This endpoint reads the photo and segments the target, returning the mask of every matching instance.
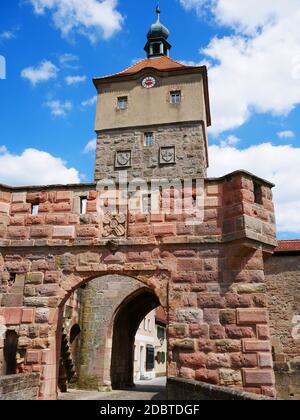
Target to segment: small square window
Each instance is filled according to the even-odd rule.
[[[263,204],[263,200],[262,185],[258,182],[254,181],[254,193],[255,203],[261,205]]]
[[[154,134],[149,132],[150,133],[145,133],[144,136],[144,146],[147,146],[148,147],[153,145],[154,143]]]
[[[81,215],[85,215],[87,212],[87,197],[81,197],[80,200],[80,213]]]
[[[123,110],[127,109],[128,107],[128,97],[119,97],[118,100],[118,109]]]
[[[170,93],[170,100],[171,104],[179,104],[181,103],[181,99],[182,95],[181,96],[181,91],[174,91]]]
[[[31,214],[33,215],[37,215],[39,211],[39,205],[37,204],[33,204],[31,210]]]

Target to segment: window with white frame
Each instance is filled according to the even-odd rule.
[[[122,96],[124,97],[119,97],[118,100],[118,109],[123,110],[124,110],[128,108],[128,97],[126,96]]]
[[[154,143],[154,136],[153,132],[148,132],[144,134],[144,146],[148,147],[153,145]]]
[[[177,90],[179,91],[172,91],[170,94],[170,100],[171,104],[180,104],[181,102],[182,97],[181,92],[181,91]]]

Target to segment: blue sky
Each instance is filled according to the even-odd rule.
[[[95,136],[93,131],[95,108],[93,100],[95,92],[91,77],[115,73],[131,65],[134,60],[144,58],[144,46],[148,29],[155,18],[155,0],[134,1],[124,0],[3,0],[0,6],[0,53],[6,60],[6,80],[0,80],[0,179],[2,183],[20,184],[91,181],[93,177],[94,149],[84,153],[86,146]],[[179,0],[161,0],[162,21],[171,31],[170,41],[173,46],[171,55],[174,59],[193,64],[208,63],[213,125],[210,134],[210,176],[218,176],[235,169],[245,168],[276,183],[278,187],[274,190],[280,238],[300,237],[300,179],[298,175],[300,154],[299,128],[300,108],[300,13],[297,0]]]

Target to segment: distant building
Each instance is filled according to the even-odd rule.
[[[152,379],[159,376],[166,376],[166,352],[167,348],[166,339],[166,318],[165,313],[162,307],[160,307],[155,310],[151,311],[143,320],[140,325],[136,335],[134,349],[134,380],[143,380]]]
[[[153,379],[155,376],[155,365],[154,361],[155,355],[155,335],[156,331],[155,320],[155,310],[152,310],[143,320],[140,325],[135,339],[134,354],[134,379],[136,380]]]
[[[167,332],[166,328],[167,324],[166,314],[162,307],[158,307],[156,310],[155,321],[156,332],[155,341],[155,376],[157,377],[166,376],[167,367]]]

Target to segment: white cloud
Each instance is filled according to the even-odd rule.
[[[65,77],[65,80],[68,85],[74,85],[85,82],[87,78],[86,76],[81,76],[77,75],[79,76],[69,76]]]
[[[5,145],[1,145],[0,148],[0,154],[5,154],[7,151],[7,147]]]
[[[63,102],[59,100],[50,100],[45,103],[45,106],[49,108],[53,116],[66,116],[67,112],[69,112],[73,107],[72,103],[69,101],[65,101]]]
[[[180,0],[187,9],[195,8],[200,12],[208,6],[215,20],[218,24],[233,30],[233,36],[215,37],[202,52],[211,63],[209,74],[213,125],[211,133],[215,134],[241,126],[250,118],[253,113],[270,113],[274,115],[286,116],[294,107],[300,103],[300,9],[298,0],[216,0],[212,1],[204,0]]]
[[[290,139],[295,137],[295,133],[292,131],[288,130],[286,131],[282,131],[277,133],[277,136],[281,139]]]
[[[89,107],[95,105],[97,100],[97,95],[94,96],[88,99],[81,102],[81,105],[84,107]]]
[[[46,152],[31,148],[29,148],[19,155],[12,154],[6,150],[5,154],[0,155],[0,183],[14,186],[23,185],[40,185],[57,184],[80,183],[80,177],[78,171],[73,168],[68,168],[65,161]]]
[[[24,78],[30,81],[33,86],[35,86],[40,83],[50,81],[48,80],[57,78],[58,69],[52,62],[44,60],[35,67],[29,67],[22,70],[21,75]]]
[[[75,55],[71,53],[64,53],[66,54],[62,54],[59,58],[60,63],[63,68],[72,69],[77,69],[78,67],[78,63],[77,65],[79,59],[78,56]]]
[[[97,141],[98,140],[94,139],[90,141],[89,141],[85,147],[83,151],[83,153],[87,154],[95,151],[96,149]]]
[[[16,35],[15,34],[13,31],[4,31],[0,33],[0,39],[10,40],[11,39],[15,38]]]
[[[89,38],[91,42],[95,42],[101,37],[108,39],[121,29],[124,18],[117,9],[118,0],[29,0],[34,8],[35,13],[42,16],[47,11],[51,12],[54,24],[61,32],[64,37],[68,36],[73,33],[78,33]]]
[[[221,147],[233,146],[238,144],[240,141],[241,140],[237,137],[233,135],[229,135],[225,140],[221,140],[220,145],[221,143]]]
[[[0,33],[0,40],[10,40],[16,38],[17,34],[17,33],[20,29],[20,27],[18,26],[10,30],[5,30],[1,32]]]
[[[277,224],[279,232],[288,232],[300,234],[300,179],[299,175],[300,149],[289,145],[274,146],[270,143],[264,143],[241,150],[228,146],[224,147],[215,145],[209,146],[210,162],[209,176],[213,177],[220,176],[239,169],[243,169],[251,172],[258,176],[274,183],[277,187],[273,190],[276,207]]]

